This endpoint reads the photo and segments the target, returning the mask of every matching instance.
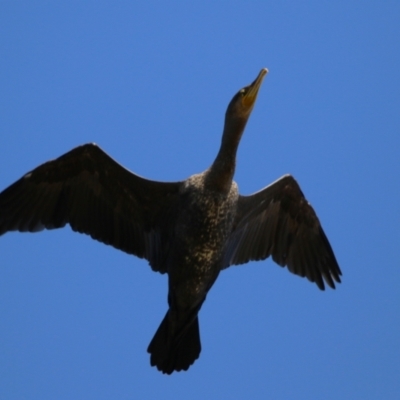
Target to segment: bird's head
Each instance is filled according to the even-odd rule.
[[[226,112],[226,116],[235,119],[237,118],[241,119],[243,118],[247,120],[252,110],[256,100],[258,92],[260,88],[264,78],[268,72],[268,68],[263,68],[260,72],[255,80],[249,85],[243,88],[236,93],[229,104]]]

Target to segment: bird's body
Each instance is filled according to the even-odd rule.
[[[164,371],[168,373],[176,369],[185,369],[191,361],[197,358],[201,349],[197,315],[205,299],[208,292],[217,278],[222,268],[223,250],[232,228],[238,196],[237,184],[233,183],[228,193],[221,193],[210,190],[205,183],[206,174],[200,174],[189,177],[182,185],[181,192],[180,211],[176,218],[172,235],[174,239],[166,260],[166,268],[169,280],[169,293],[168,297],[169,311],[149,347],[152,365],[156,365]],[[190,340],[190,344],[181,341],[183,336]],[[194,345],[193,356],[188,350]],[[189,359],[185,358],[190,355]]]
[[[182,182],[157,182],[141,178],[120,166],[97,146],[90,144],[78,147],[55,160],[41,165],[0,193],[0,235],[11,230],[36,232],[45,229],[61,228],[69,223],[73,230],[88,234],[95,239],[131,254],[147,259],[153,270],[168,274],[169,282],[168,302],[169,309],[148,348],[152,364],[165,373],[187,369],[198,357],[201,350],[198,319],[198,313],[209,291],[221,271],[229,266],[272,257],[280,266],[287,266],[290,271],[316,283],[320,289],[324,289],[324,281],[334,289],[334,280],[339,283],[341,273],[332,250],[315,213],[293,178],[287,175],[251,196],[239,195],[237,184],[233,181],[237,148],[256,99],[258,91],[267,70],[263,69],[252,84],[240,90],[232,99],[227,109],[221,147],[213,164],[204,173],[193,175]]]
[[[204,175],[200,174],[191,177],[182,185],[181,208],[176,220],[174,236],[174,246],[171,250],[171,257],[168,261],[167,269],[171,288],[183,295],[178,297],[194,297],[189,303],[194,303],[196,297],[207,292],[209,288],[209,282],[213,282],[221,269],[222,254],[224,246],[232,228],[238,195],[237,184],[232,184],[231,190],[227,193],[216,193],[208,189],[204,183]],[[175,267],[182,264],[182,268]],[[185,267],[190,265],[190,268]]]

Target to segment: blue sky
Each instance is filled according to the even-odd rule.
[[[334,291],[320,292],[316,286],[289,273],[269,260],[228,269],[221,274],[200,313],[202,356],[187,372],[164,376],[150,366],[146,348],[166,311],[167,277],[152,272],[147,263],[66,229],[36,234],[11,233],[0,237],[0,399],[130,399],[134,398],[251,399],[400,399],[400,264],[399,260],[400,190],[399,132],[400,124],[400,4],[396,1],[308,1],[300,3],[263,1],[141,2],[13,2],[0,3],[0,191],[31,169],[83,143],[95,142],[127,168],[150,179],[172,181],[183,179],[208,167],[218,151],[225,108],[236,91],[252,81],[263,66],[269,69],[239,149],[235,179],[244,195],[260,189],[287,172],[293,174],[318,214],[343,271],[343,283]]]

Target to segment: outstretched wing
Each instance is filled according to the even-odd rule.
[[[315,282],[321,290],[324,290],[324,280],[331,288],[335,288],[334,281],[340,282],[341,272],[332,249],[315,212],[304,196],[299,186],[292,176],[286,175],[260,191],[252,195],[239,197],[236,220],[227,245],[223,264],[225,268],[231,265],[242,264],[252,260],[261,260],[271,256],[275,262],[281,266],[287,266],[289,271],[303,277],[307,277],[311,282]]]
[[[168,247],[168,218],[172,218],[178,201],[180,183],[166,183],[147,180],[136,175],[121,166],[94,144],[87,144],[74,149],[55,160],[43,164],[27,174],[0,193],[0,235],[8,231],[35,232],[45,229],[62,228],[69,222],[73,230],[90,235],[92,238],[126,252],[148,260],[154,270],[163,272],[162,259]]]

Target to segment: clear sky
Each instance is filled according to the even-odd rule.
[[[165,376],[150,366],[146,348],[166,312],[167,278],[150,270],[148,263],[66,229],[32,234],[11,233],[0,237],[0,399],[9,399],[315,399],[400,399],[400,207],[400,3],[396,1],[328,1],[282,2],[262,1],[128,2],[0,2],[0,191],[36,166],[83,143],[96,142],[117,161],[138,174],[155,180],[176,181],[209,167],[218,150],[226,105],[237,90],[252,81],[262,67],[270,68],[239,148],[236,177],[241,193],[248,194],[260,189],[286,173],[293,174],[318,214],[343,272],[343,283],[324,292],[269,260],[223,270],[199,314],[203,353],[189,371]]]

